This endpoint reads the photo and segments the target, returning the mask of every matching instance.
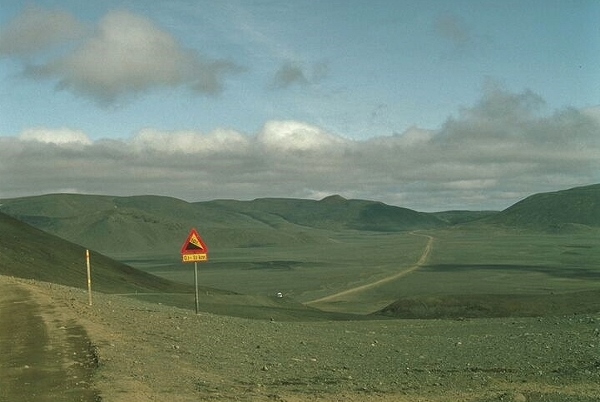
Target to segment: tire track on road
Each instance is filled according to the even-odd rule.
[[[418,261],[412,266],[393,275],[381,279],[374,282],[362,285],[352,288],[330,295],[321,298],[306,302],[305,304],[314,304],[324,302],[330,302],[345,296],[371,289],[410,274],[423,266],[427,261],[432,251],[433,247],[434,237],[429,235],[414,232],[410,232],[411,235],[426,237],[428,241]]]
[[[63,321],[55,314],[53,306],[36,299],[34,295],[24,287],[14,283],[7,283],[0,278],[0,402],[28,402],[32,401],[55,402],[69,401],[94,402],[99,400],[99,394],[93,385],[92,378],[97,361],[90,361],[90,342],[84,329],[73,320]]]

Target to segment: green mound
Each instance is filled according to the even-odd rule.
[[[534,294],[485,294],[409,297],[400,299],[374,314],[388,317],[418,319],[452,319],[475,318],[558,316],[576,314],[597,313],[600,309],[600,291],[579,291],[581,292]]]
[[[97,195],[63,194],[46,195],[2,200],[0,211],[47,232],[77,244],[94,249],[115,258],[128,254],[149,254],[164,255],[176,253],[192,227],[199,228],[204,239],[212,249],[259,247],[286,247],[297,244],[319,244],[327,240],[318,230],[366,230],[379,232],[402,231],[445,226],[449,224],[433,215],[371,201],[357,200],[347,200],[336,195],[319,201],[313,200],[264,198],[251,201],[221,200],[191,203],[170,197],[152,196],[121,197]]]
[[[487,222],[516,227],[525,227],[530,229],[557,232],[573,231],[582,229],[586,227],[600,227],[600,184],[586,186],[553,192],[536,194],[526,198],[503,211],[485,220]]]
[[[47,282],[83,289],[87,289],[87,269],[84,248],[42,231],[6,215],[0,212],[0,275],[10,276]],[[92,251],[91,258],[93,290],[104,293],[123,294],[133,298],[190,309],[194,308],[194,287],[190,285],[174,282],[131,267]],[[217,314],[242,317],[246,318],[284,321],[305,320],[344,320],[357,318],[349,315],[325,313],[305,306],[288,298],[279,298],[242,295],[216,289],[199,286],[199,306],[201,311]]]
[[[25,224],[0,212],[0,274],[4,275],[50,282],[78,288],[87,288],[87,272],[84,248]],[[91,252],[93,290],[109,293],[118,293],[148,291],[181,292],[190,290],[189,286],[172,282],[138,270],[97,253]]]

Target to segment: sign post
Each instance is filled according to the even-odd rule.
[[[194,265],[194,269],[195,289],[195,309],[197,315],[199,311],[199,302],[198,283],[198,274],[197,263],[195,260]]]
[[[192,229],[181,249],[182,261],[186,263],[194,262],[195,295],[195,305],[196,315],[199,311],[198,279],[197,264],[199,262],[204,262],[208,261],[208,248],[200,236],[196,229]]]
[[[91,276],[90,255],[89,249],[86,249],[86,256],[87,276],[87,280],[88,296],[88,300],[90,307],[92,304],[92,297]]]

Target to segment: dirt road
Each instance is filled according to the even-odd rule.
[[[56,312],[48,300],[34,300],[32,294],[18,284],[0,283],[0,402],[20,402],[33,401],[40,402],[63,401],[99,401],[99,394],[93,387],[91,380],[95,366],[95,357],[84,329],[73,321],[65,321]]]
[[[95,293],[93,306],[88,306],[86,291],[48,283],[0,277],[0,346],[0,401],[74,401],[139,402],[158,401],[181,402],[213,401],[268,402],[444,402],[451,401],[474,402],[597,402],[600,394],[600,314],[562,317],[455,320],[390,320],[291,322],[245,319],[204,313],[107,294]],[[89,363],[95,356],[99,357],[100,363],[91,382]],[[98,349],[92,354],[80,324]]]
[[[362,285],[314,300],[306,302],[306,304],[314,304],[324,302],[331,302],[346,296],[363,291],[371,289],[409,274],[423,266],[427,261],[433,248],[434,239],[432,236],[413,232],[411,232],[412,235],[426,237],[428,241],[419,260],[414,265],[395,274],[368,284]]]

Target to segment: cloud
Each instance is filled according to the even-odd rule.
[[[272,83],[272,87],[276,89],[286,88],[294,84],[303,85],[308,84],[308,80],[305,75],[304,71],[298,66],[288,62],[286,62],[279,68],[274,77]]]
[[[219,153],[231,154],[247,152],[250,144],[248,137],[233,130],[220,129],[208,134],[205,134],[193,131],[163,131],[152,129],[143,129],[131,140],[131,147],[139,153],[151,152],[164,153],[169,155],[186,154],[199,155]]]
[[[32,55],[54,46],[78,39],[86,33],[87,29],[85,25],[68,13],[60,10],[49,10],[35,6],[28,6],[23,13],[8,23],[0,32],[0,56],[16,56],[23,57]]]
[[[47,144],[53,144],[57,145],[72,144],[90,145],[93,143],[90,139],[83,131],[66,128],[51,130],[43,128],[33,128],[24,130],[19,137],[21,140],[30,141],[35,141]]]
[[[271,121],[266,123],[263,129],[257,138],[257,142],[265,149],[273,152],[282,151],[286,153],[301,151],[304,152],[329,153],[337,149],[344,146],[347,141],[340,137],[330,134],[319,128],[308,124],[292,121]]]
[[[437,34],[450,42],[455,46],[461,48],[469,44],[473,39],[472,34],[466,23],[458,16],[451,14],[446,14],[438,17],[434,23],[434,29]]]
[[[276,72],[270,84],[270,89],[284,89],[295,85],[302,86],[319,83],[329,75],[329,67],[327,63],[322,62],[313,64],[311,71],[306,71],[306,69],[299,64],[285,61]]]
[[[594,107],[590,107],[583,109],[583,113],[587,116],[591,118],[600,124],[600,106],[596,106]]]
[[[228,60],[213,60],[205,57],[195,50],[183,48],[173,36],[160,28],[147,18],[125,11],[110,11],[99,23],[93,34],[82,39],[77,47],[59,55],[35,64],[29,62],[25,66],[24,73],[28,78],[57,80],[57,89],[71,91],[79,95],[92,99],[102,105],[109,105],[130,96],[158,88],[186,88],[197,94],[215,95],[223,91],[223,82],[226,75],[241,71],[240,67]],[[35,9],[23,14],[12,21],[0,38],[0,42],[4,47],[4,54],[27,53],[39,52],[81,33],[81,24],[65,12],[52,12]],[[9,45],[13,38],[17,38],[17,46]],[[23,28],[20,22],[27,22]]]
[[[600,182],[600,123],[594,110],[566,109],[545,113],[543,99],[529,91],[511,93],[496,85],[489,85],[477,104],[462,109],[438,130],[426,130],[414,126],[404,133],[358,141],[332,134],[319,127],[300,121],[269,121],[253,136],[224,128],[207,133],[195,131],[163,131],[151,128],[143,129],[127,140],[90,140],[83,132],[70,129],[28,129],[18,137],[0,137],[0,198],[53,192],[68,188],[78,192],[122,195],[141,194],[163,194],[193,201],[220,198],[249,199],[270,196],[307,198],[337,193],[349,198],[373,199],[422,211],[453,209],[502,209],[530,194]]]
[[[488,50],[493,41],[487,34],[475,30],[460,16],[448,13],[437,16],[433,23],[433,33],[442,40],[442,43],[446,45],[446,51],[443,57],[446,58],[463,57],[467,55],[474,56]]]

